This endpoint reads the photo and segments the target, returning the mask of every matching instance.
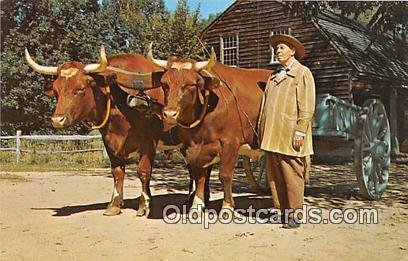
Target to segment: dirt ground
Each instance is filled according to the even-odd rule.
[[[313,165],[311,183],[306,187],[305,202],[307,206],[323,208],[323,217],[328,217],[329,210],[336,208],[345,209],[374,208],[378,213],[378,224],[303,224],[298,230],[283,230],[280,224],[253,224],[249,218],[244,224],[223,224],[221,220],[205,229],[203,224],[181,223],[165,224],[162,212],[166,205],[173,204],[181,208],[187,198],[188,178],[184,167],[163,165],[154,169],[152,185],[152,212],[150,218],[136,217],[141,186],[132,167],[125,181],[125,205],[121,215],[112,217],[102,216],[110,197],[113,185],[109,169],[104,169],[70,172],[20,172],[14,173],[0,172],[0,224],[1,228],[0,247],[0,260],[174,260],[264,260],[268,259],[295,260],[408,260],[408,201],[407,197],[408,179],[408,165],[393,165],[388,188],[381,201],[372,202],[359,199],[357,185],[351,164],[339,165]],[[251,205],[256,209],[269,209],[272,204],[270,197],[256,194],[250,189],[241,168],[237,170],[233,189],[237,208],[242,209]],[[222,201],[222,191],[216,170],[212,173],[211,188],[211,202],[208,208],[219,211]]]

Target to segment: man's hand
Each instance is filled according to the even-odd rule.
[[[292,145],[295,150],[298,151],[299,151],[302,146],[303,146],[304,140],[304,135],[300,134],[302,133],[295,132],[294,136],[293,137]]]

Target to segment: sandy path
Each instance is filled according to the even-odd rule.
[[[125,183],[125,207],[121,216],[107,217],[102,215],[110,196],[113,183],[108,169],[76,172],[14,173],[0,172],[0,223],[1,229],[0,260],[113,260],[186,260],[196,259],[219,260],[262,260],[274,258],[288,260],[408,260],[408,206],[407,201],[408,165],[394,165],[389,187],[381,202],[360,201],[356,197],[356,184],[351,165],[314,165],[311,183],[307,188],[305,200],[308,206],[324,208],[322,217],[328,217],[328,210],[334,208],[373,207],[378,210],[378,224],[305,224],[296,230],[283,230],[279,224],[225,224],[218,223],[210,225],[209,229],[204,229],[202,224],[166,224],[163,220],[162,209],[169,204],[182,205],[187,196],[187,176],[183,168],[155,168],[152,186],[153,211],[150,219],[136,217],[136,210],[141,189],[139,181],[131,170]],[[272,207],[268,196],[260,196],[251,192],[242,173],[239,169],[234,182],[234,189],[237,208],[252,206],[264,209]],[[211,187],[212,191],[210,209],[219,210],[222,199],[221,186],[217,179],[217,173],[213,173]]]

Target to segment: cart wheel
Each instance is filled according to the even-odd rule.
[[[267,193],[270,191],[267,177],[266,172],[266,165],[265,156],[263,155],[258,159],[260,160],[254,160],[247,156],[242,156],[243,161],[242,163],[248,182],[252,189],[259,193],[264,194],[262,193]]]
[[[364,197],[371,200],[375,200],[379,199],[386,188],[388,181],[390,161],[391,146],[390,133],[390,128],[385,108],[381,101],[374,99],[366,101],[363,105],[355,138],[355,150],[354,163],[356,171],[356,175],[361,194]]]

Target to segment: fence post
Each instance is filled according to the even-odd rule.
[[[16,135],[16,162],[19,163],[21,152],[20,150],[21,142],[20,138],[21,134],[21,130],[17,130]]]
[[[105,159],[109,158],[107,151],[107,150],[104,144],[103,145],[103,159]]]

